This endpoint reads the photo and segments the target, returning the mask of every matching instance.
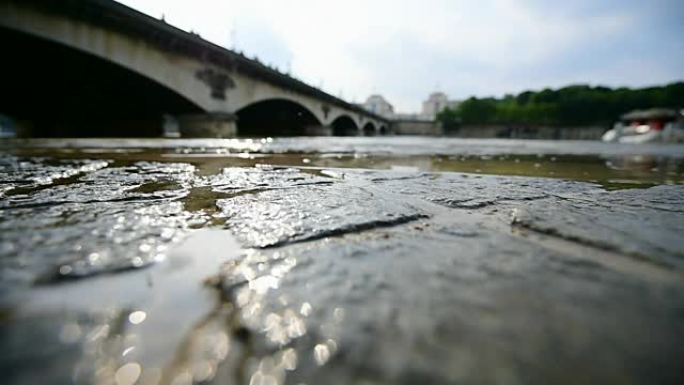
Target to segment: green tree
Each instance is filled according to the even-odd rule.
[[[442,126],[445,131],[448,132],[456,131],[460,127],[461,119],[456,109],[446,108],[437,114],[437,120],[442,123]]]
[[[665,86],[637,89],[621,88],[613,89],[601,86],[572,85],[555,90],[547,88],[540,91],[526,91],[516,95],[506,95],[502,98],[478,98],[472,97],[463,102],[456,110],[444,110],[437,118],[446,126],[453,127],[458,123],[475,125],[482,124],[553,125],[561,126],[576,125],[607,125],[614,121],[622,114],[634,109],[658,107],[679,108],[684,107],[684,82],[676,82]]]
[[[491,98],[483,99],[479,99],[472,97],[460,104],[458,111],[461,119],[464,124],[480,124],[493,123],[495,115],[497,111],[497,104],[496,100]]]

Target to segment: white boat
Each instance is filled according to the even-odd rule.
[[[679,111],[671,109],[654,108],[646,110],[638,110],[622,115],[620,119],[611,130],[607,131],[602,137],[603,142],[634,143],[671,142],[684,142],[684,110]]]

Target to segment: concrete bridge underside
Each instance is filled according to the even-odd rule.
[[[93,23],[89,17],[73,17],[71,13],[62,14],[55,7],[41,8],[32,1],[18,2],[2,0],[0,4],[0,43],[6,52],[0,77],[4,88],[0,96],[0,113],[16,119],[27,136],[161,136],[164,118],[178,123],[182,136],[225,137],[242,136],[353,135],[375,135],[387,131],[388,121],[237,54],[219,47],[118,4],[103,0],[92,2],[108,11],[134,15],[133,22],[146,24],[153,30],[160,29],[158,36],[141,37],[125,29]],[[190,47],[198,51],[190,53],[179,46]]]

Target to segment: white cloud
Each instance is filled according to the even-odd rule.
[[[333,94],[341,94],[347,99],[361,100],[371,93],[382,93],[401,110],[416,110],[423,99],[438,85],[444,91],[457,97],[515,92],[531,87],[560,86],[565,82],[615,80],[616,72],[631,76],[637,71],[649,71],[641,65],[629,67],[629,61],[620,60],[620,71],[612,71],[611,56],[595,61],[582,52],[598,41],[618,40],[638,23],[634,11],[617,1],[611,12],[564,12],[570,6],[557,3],[540,5],[528,0],[427,0],[417,1],[375,0],[320,1],[316,0],[197,0],[190,2],[179,0],[125,0],[121,1],[158,18],[164,12],[167,22],[187,30],[195,30],[209,40],[227,47],[236,46],[251,56],[255,54],[283,69],[290,67],[294,75]],[[579,67],[593,63],[594,68],[573,68],[567,60],[582,60]],[[667,77],[672,71],[660,65],[661,74],[652,79]],[[555,67],[567,67],[562,74]]]

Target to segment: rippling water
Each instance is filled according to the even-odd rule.
[[[19,155],[64,158],[104,158],[126,161],[150,160],[168,162],[184,162],[196,165],[201,173],[213,173],[224,167],[237,166],[271,165],[320,168],[357,168],[479,173],[484,174],[535,176],[594,182],[612,189],[663,184],[681,184],[684,180],[684,146],[680,144],[655,144],[623,145],[590,141],[563,141],[394,137],[347,137],[343,138],[321,137],[304,137],[300,138],[260,139],[32,139],[0,142],[0,149]]]
[[[684,337],[682,322],[684,251],[684,145],[620,145],[595,142],[569,142],[380,137],[376,138],[299,138],[251,140],[179,140],[99,139],[8,140],[0,142],[0,366],[7,384],[60,383],[135,384],[248,383],[252,384],[309,383],[574,383],[586,378],[603,383],[668,383],[683,377],[679,363],[668,358],[682,356],[682,348],[671,343]]]

